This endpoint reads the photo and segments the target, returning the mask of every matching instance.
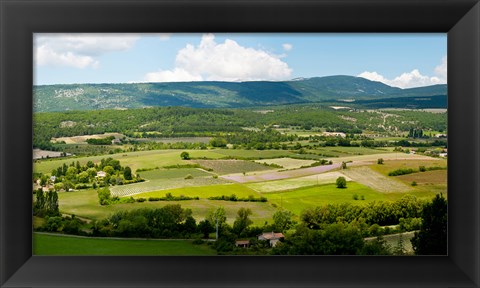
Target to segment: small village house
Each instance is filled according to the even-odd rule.
[[[106,172],[102,171],[98,171],[96,177],[99,178],[105,178],[106,176]]]
[[[238,240],[235,242],[235,246],[238,247],[248,248],[250,245],[250,241],[248,240]]]
[[[258,236],[258,240],[269,241],[269,243],[271,247],[275,247],[278,242],[279,241],[284,239],[284,237],[283,233],[276,233],[272,231],[273,232],[265,232],[259,235]]]

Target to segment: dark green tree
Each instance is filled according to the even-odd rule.
[[[209,220],[205,219],[205,220],[200,221],[198,225],[198,228],[201,233],[203,233],[204,238],[208,239],[209,238],[209,234],[215,231],[215,228]]]
[[[238,211],[236,219],[235,220],[233,224],[233,230],[239,237],[242,233],[247,227],[253,223],[253,221],[248,216],[252,215],[252,211],[250,209],[241,207]]]
[[[337,178],[336,183],[337,188],[346,188],[347,186],[347,182],[345,178],[346,177],[341,176]]]
[[[127,166],[126,168],[125,166],[124,172],[124,176],[125,180],[132,180],[132,173],[131,168]]]
[[[424,205],[422,213],[422,223],[420,231],[415,233],[415,234],[411,241],[413,249],[416,255],[447,255],[447,202],[443,195],[437,194],[431,202]]]
[[[274,229],[279,232],[283,232],[289,229],[294,225],[296,224],[294,220],[293,219],[293,213],[287,210],[282,210],[275,212],[273,216],[274,225]]]
[[[101,188],[103,189],[99,189],[97,192],[100,205],[108,205],[110,204],[110,200],[111,196],[110,191],[108,188]]]
[[[180,154],[181,159],[185,160],[189,160],[190,158],[190,156],[188,152],[185,151]]]

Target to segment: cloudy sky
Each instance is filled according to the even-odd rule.
[[[294,78],[336,75],[346,75],[357,76],[385,83],[392,86],[406,88],[446,83],[447,79],[447,34],[305,34],[293,33],[213,34],[34,34],[34,77],[36,85],[83,83],[167,82],[216,80],[221,81],[289,80]]]

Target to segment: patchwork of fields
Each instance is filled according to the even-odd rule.
[[[416,155],[384,152],[372,155],[351,155],[331,159],[335,164],[304,168],[315,160],[302,160],[285,157],[290,152],[273,150],[260,151],[248,150],[211,149],[213,150],[186,150],[198,160],[182,160],[179,155],[181,151],[169,150],[145,151],[111,155],[115,159],[120,160],[121,165],[153,169],[139,172],[146,181],[127,185],[118,185],[110,187],[112,195],[123,197],[146,198],[145,202],[128,203],[105,206],[99,205],[97,194],[94,189],[59,193],[59,203],[63,213],[73,214],[90,219],[100,219],[108,217],[115,212],[146,207],[162,207],[169,204],[179,204],[184,208],[190,208],[197,222],[204,219],[211,210],[221,205],[226,210],[228,223],[233,223],[239,207],[250,208],[253,213],[251,217],[255,224],[262,225],[266,222],[271,222],[273,214],[280,209],[290,210],[297,218],[304,209],[331,203],[351,203],[357,205],[364,205],[372,201],[383,201],[396,200],[407,194],[414,195],[419,198],[430,198],[440,192],[446,194],[447,170],[439,170],[415,173],[396,177],[388,176],[388,172],[399,168],[438,167],[446,167],[446,160]],[[208,198],[222,195],[229,196],[234,195],[238,198],[256,198],[265,197],[268,202],[241,202],[218,200],[209,200]],[[44,171],[73,160],[55,159],[34,164],[37,169]],[[198,200],[168,201],[148,201],[149,197],[164,197],[168,193],[174,196],[200,197]],[[198,164],[203,168],[180,168],[166,169],[161,167],[168,165],[180,165],[188,164]],[[347,189],[336,189],[335,181],[340,175],[347,179]],[[254,161],[248,160],[221,159],[236,155],[261,158]],[[77,159],[81,162],[98,161],[104,157],[95,156]],[[289,167],[289,169],[266,166],[264,162]],[[376,160],[382,156],[385,160],[383,165],[377,165]],[[341,169],[341,162],[348,162],[347,169]],[[417,186],[409,185],[416,180]],[[198,159],[205,156],[208,160]]]

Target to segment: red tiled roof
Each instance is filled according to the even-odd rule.
[[[283,233],[267,232],[262,234],[258,236],[264,238],[265,240],[269,240],[276,239],[284,238],[284,237]]]

